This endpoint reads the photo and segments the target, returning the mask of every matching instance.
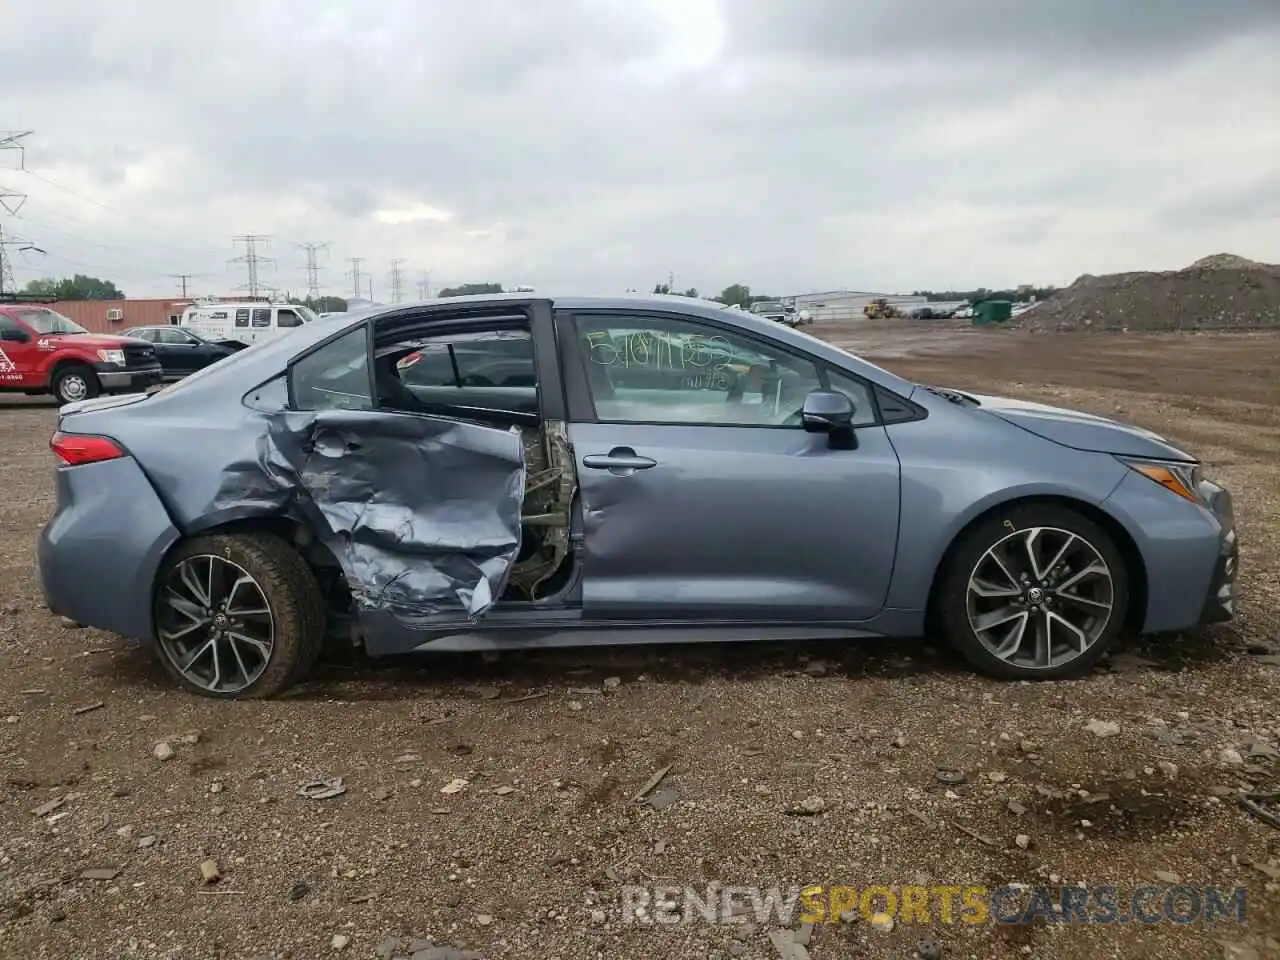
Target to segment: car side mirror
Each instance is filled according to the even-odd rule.
[[[0,340],[10,342],[28,342],[31,338],[24,330],[18,329],[6,329],[0,332]]]
[[[809,393],[805,398],[802,410],[802,420],[805,431],[819,433],[830,433],[834,431],[851,428],[855,412],[855,407],[851,399],[844,394],[834,391],[817,390]]]

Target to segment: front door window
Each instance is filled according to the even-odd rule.
[[[685,318],[611,315],[578,317],[578,334],[597,419],[601,422],[615,422],[737,426],[800,427],[803,401],[810,392],[824,388],[824,377],[815,363],[765,342]],[[863,396],[853,397],[858,415],[854,423],[874,423],[874,410],[863,388]],[[850,385],[859,386],[852,381],[840,383],[846,393]]]

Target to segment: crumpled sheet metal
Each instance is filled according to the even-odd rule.
[[[358,609],[412,619],[446,613],[480,614],[501,596],[521,545],[521,507],[526,474],[521,434],[472,424],[366,411],[267,414],[254,462],[240,461],[224,472],[218,507],[248,506],[256,513],[288,514],[307,523],[332,551],[343,568]]]

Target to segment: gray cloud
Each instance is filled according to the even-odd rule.
[[[1161,212],[1160,216],[1167,229],[1194,229],[1213,228],[1226,217],[1244,223],[1270,223],[1272,229],[1280,225],[1280,174],[1273,172],[1251,183],[1222,190],[1211,190],[1170,205]]]
[[[777,291],[847,285],[879,288],[1064,281],[1082,272],[1188,262],[1212,248],[1266,258],[1271,235],[1238,199],[1273,168],[1280,107],[1275,67],[1280,9],[1272,0],[1038,3],[713,0],[390,2],[364,8],[353,0],[134,4],[131,9],[66,0],[20,6],[0,45],[7,67],[2,126],[32,126],[27,164],[62,187],[0,170],[0,185],[18,180],[32,195],[19,226],[51,251],[43,270],[56,274],[95,265],[134,292],[169,292],[168,273],[195,271],[225,278],[234,233],[259,230],[276,237],[276,283],[301,286],[299,239],[332,242],[332,287],[340,289],[340,258],[359,254],[373,266],[399,256],[443,282],[488,279],[598,291],[649,285],[674,271],[678,283],[713,291],[737,279]],[[408,207],[441,214],[411,222]]]
[[[793,0],[789,4],[746,3],[737,9],[730,32],[736,48],[758,54],[791,53],[859,59],[882,52],[908,58],[950,51],[957,61],[1003,58],[1011,55],[1030,61],[1112,61],[1130,69],[1138,58],[1176,56],[1222,40],[1280,27],[1280,6],[1272,0],[1128,0],[1119,3],[1114,0],[966,0],[963,4],[946,0]]]

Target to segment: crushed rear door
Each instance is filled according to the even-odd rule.
[[[521,508],[525,479],[524,451],[520,432],[432,417],[353,410],[269,414],[255,463],[240,463],[226,473],[219,500],[265,505],[264,500],[306,522],[332,551],[344,569],[359,614],[390,616],[404,626],[445,616],[472,618],[481,615],[501,596],[521,545]]]

